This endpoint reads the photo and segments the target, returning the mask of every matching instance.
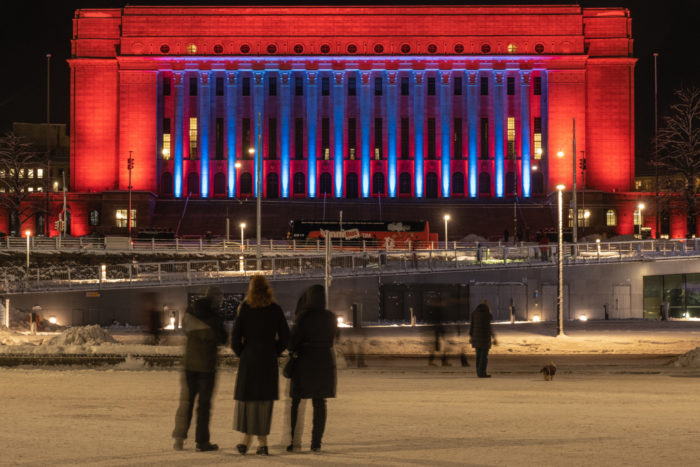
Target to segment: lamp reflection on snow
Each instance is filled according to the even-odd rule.
[[[541,319],[539,315],[535,315],[534,317],[533,315],[532,321],[535,322],[540,322]]]
[[[586,315],[583,314],[579,316],[579,320],[583,322],[587,321],[587,319],[588,319]]]

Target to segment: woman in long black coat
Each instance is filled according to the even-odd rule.
[[[298,414],[300,399],[312,399],[313,409],[313,421],[311,450],[320,451],[326,420],[326,398],[335,397],[337,378],[335,358],[333,347],[337,329],[337,317],[325,308],[325,294],[323,286],[315,285],[306,291],[306,304],[303,311],[298,317],[292,331],[288,347],[290,354],[297,358],[290,386],[290,395],[292,399],[291,416],[291,431],[293,440]],[[290,444],[286,450],[290,451],[294,450],[294,444]]]
[[[273,401],[278,399],[278,383],[279,375],[278,358],[286,346],[289,338],[289,329],[282,310],[275,301],[269,284],[264,276],[256,275],[251,279],[247,296],[241,305],[232,333],[232,349],[240,358],[234,397],[236,401],[234,420],[234,429],[244,433],[243,441],[236,447],[241,454],[246,454],[253,435],[259,437],[257,454],[268,455],[267,436],[270,431]]]
[[[483,300],[475,309],[472,314],[469,331],[470,341],[472,346],[476,351],[476,370],[478,378],[487,378],[491,376],[487,372],[488,353],[492,343],[496,346],[496,338],[491,326],[492,314],[487,300]]]

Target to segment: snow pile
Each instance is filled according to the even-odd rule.
[[[0,330],[0,345],[19,345],[25,343],[26,340],[23,335],[15,331],[2,327]]]
[[[698,347],[693,350],[689,351],[684,354],[679,356],[674,362],[674,367],[685,367],[700,368],[700,347]]]
[[[124,362],[117,364],[114,368],[117,370],[134,371],[139,370],[150,369],[145,366],[145,362],[143,359],[134,357],[128,354]]]
[[[469,234],[461,239],[460,242],[474,242],[474,243],[478,242],[483,243],[487,241],[486,238],[480,236],[475,234]]]
[[[98,325],[89,325],[91,326],[76,327],[70,328],[64,331],[59,335],[52,338],[42,344],[50,346],[67,346],[76,345],[80,346],[85,345],[91,346],[98,345],[105,343],[117,343],[110,333],[102,328]]]

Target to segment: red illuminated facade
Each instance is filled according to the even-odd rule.
[[[137,221],[147,227],[157,215],[159,203],[189,200],[242,200],[256,196],[257,160],[262,157],[260,180],[265,200],[327,200],[341,205],[378,197],[410,207],[414,203],[489,203],[518,196],[524,203],[542,201],[561,183],[571,190],[573,166],[577,167],[578,188],[597,192],[600,223],[612,208],[616,214],[615,232],[632,233],[634,165],[634,64],[629,11],[621,8],[584,8],[577,6],[315,7],[126,7],[122,9],[80,9],[73,20],[71,71],[71,184],[77,212],[99,209],[103,224],[113,224],[114,209],[122,206],[129,177],[127,160],[133,156],[132,186],[139,199]],[[576,155],[572,147],[574,118],[576,123]],[[77,227],[86,233],[97,226]]]

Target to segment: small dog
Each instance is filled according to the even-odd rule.
[[[544,380],[548,381],[552,381],[556,373],[556,369],[557,369],[556,365],[552,360],[548,365],[544,366],[539,372],[543,374]]]

